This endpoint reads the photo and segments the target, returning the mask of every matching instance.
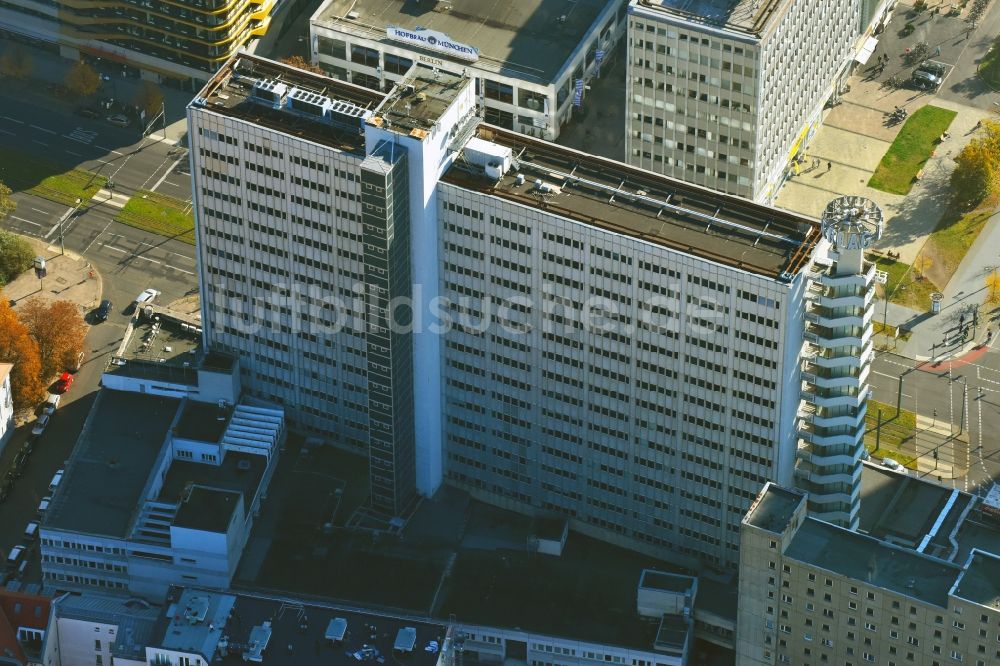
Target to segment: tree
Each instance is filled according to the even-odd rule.
[[[975,206],[988,196],[997,192],[1000,187],[1000,123],[988,120],[982,122],[983,136],[971,140],[955,158],[956,167],[951,176],[951,183],[956,203],[963,207]]]
[[[147,121],[161,111],[164,99],[164,95],[158,86],[149,81],[144,81],[141,85],[133,101],[136,107],[145,112]]]
[[[15,79],[21,80],[29,77],[33,69],[34,64],[31,56],[20,46],[16,44],[10,44],[5,50],[0,58],[0,74]]]
[[[69,301],[46,302],[39,299],[34,299],[21,306],[20,319],[38,346],[43,377],[50,377],[56,373],[74,365],[83,347],[87,327],[77,306]]]
[[[19,321],[17,316],[6,300],[0,300],[0,361],[14,364],[11,377],[14,408],[19,410],[33,407],[43,399],[45,392],[45,384],[42,379],[38,345],[30,336],[27,328]]]
[[[299,69],[325,76],[327,75],[323,69],[313,64],[300,55],[294,55],[280,60],[278,61],[289,66]]]
[[[987,290],[985,302],[988,305],[1000,305],[1000,273],[995,269],[985,277],[985,283]]]
[[[0,287],[6,284],[31,267],[35,253],[31,245],[22,237],[10,232],[0,230]]]
[[[933,265],[933,261],[927,254],[919,254],[914,260],[912,267],[916,271],[918,279],[924,279],[924,273]]]
[[[0,221],[9,214],[13,213],[16,209],[17,203],[11,198],[12,190],[2,182],[0,182]]]
[[[72,92],[83,97],[88,97],[96,93],[99,89],[101,85],[101,80],[99,74],[91,67],[83,61],[78,61],[69,71],[66,76],[65,81],[67,88]]]

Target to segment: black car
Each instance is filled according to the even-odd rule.
[[[78,115],[87,118],[95,119],[101,117],[100,111],[90,107],[79,107],[74,111]]]
[[[103,321],[107,320],[109,315],[112,308],[112,303],[110,300],[104,299],[100,303],[95,314],[97,321]]]
[[[37,441],[37,437],[32,436],[27,439],[21,447],[20,451],[25,453],[26,456],[30,456],[33,451],[33,447]]]
[[[5,502],[9,495],[13,487],[13,481],[9,479],[0,482],[0,503]]]

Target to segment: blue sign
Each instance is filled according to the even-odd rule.
[[[583,93],[584,89],[584,79],[578,79],[575,81],[574,92],[573,105],[578,107],[582,106]]]
[[[598,49],[595,55],[596,59],[596,63],[599,65],[601,64],[605,56],[605,51],[602,49]]]

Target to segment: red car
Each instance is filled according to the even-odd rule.
[[[71,387],[74,380],[73,376],[68,372],[64,372],[56,383],[54,388],[54,392],[59,393],[66,393]]]

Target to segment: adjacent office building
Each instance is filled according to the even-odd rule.
[[[574,528],[632,547],[673,548],[677,558],[735,566],[740,519],[762,483],[772,478],[793,484],[802,393],[800,364],[810,285],[831,247],[815,221],[479,123],[471,78],[420,67],[387,95],[243,54],[227,64],[189,107],[205,338],[210,347],[239,356],[248,392],[285,405],[295,423],[330,442],[370,454],[374,508],[388,518],[403,514],[416,495],[432,495],[445,479],[490,502],[526,512],[570,517]],[[412,305],[397,298],[412,291]]]
[[[737,666],[793,664],[919,664],[931,666],[960,663],[981,666],[1000,662],[1000,531],[997,523],[982,511],[976,496],[865,464],[865,490],[860,531],[851,531],[806,515],[808,500],[804,493],[772,484],[766,485],[744,520],[741,539],[737,636]]]
[[[624,33],[625,0],[526,0],[504,3],[484,3],[478,0],[328,0],[314,13],[310,24],[312,61],[334,77],[377,90],[389,90],[416,62],[456,74],[467,74],[475,79],[477,99],[488,123],[553,141],[563,125],[572,117],[574,105],[583,104],[588,80],[600,73],[603,62]]]
[[[818,2],[811,0],[714,0],[693,3],[686,0],[630,0],[628,17],[627,114],[626,154],[630,164],[737,195],[764,202],[773,201],[779,187],[806,150],[828,100],[839,94],[856,54],[864,50],[870,27],[860,28],[863,7],[867,21],[883,22],[890,2],[880,3],[881,11],[857,0]]]
[[[59,483],[53,487],[47,508],[41,508],[40,547],[44,583],[60,590],[104,590],[162,599],[170,584],[193,583],[223,588],[230,584],[284,444],[284,414],[280,408],[240,397],[238,362],[219,353],[202,353],[197,347],[198,335],[161,315],[137,327],[125,340],[102,378],[103,388],[97,397]]]
[[[153,80],[170,82],[187,87],[191,81],[203,82],[235,53],[266,32],[277,0],[184,0],[154,3],[150,0],[99,1],[63,0],[51,2],[32,0],[6,0],[0,3],[0,31],[57,46],[62,56],[74,59],[87,55],[139,68],[145,77]]]

